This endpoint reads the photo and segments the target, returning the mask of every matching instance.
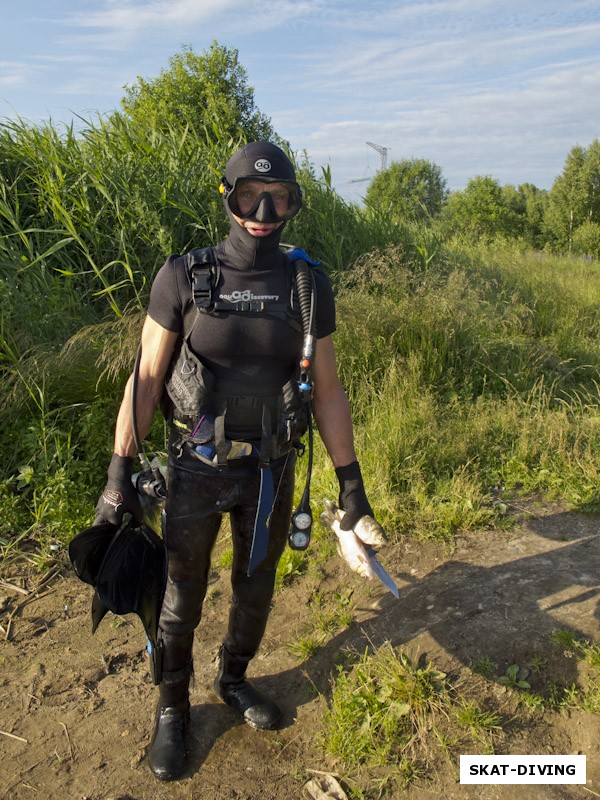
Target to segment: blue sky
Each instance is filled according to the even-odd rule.
[[[359,200],[369,183],[350,183],[373,175],[380,166],[380,155],[366,144],[367,140],[388,148],[388,161],[422,157],[438,164],[451,189],[463,188],[474,175],[490,175],[504,184],[530,182],[549,189],[575,143],[585,146],[600,135],[600,3],[596,0],[378,0],[142,0],[22,0],[3,7],[0,40],[0,115],[69,122],[74,114],[88,117],[117,108],[125,86],[140,76],[151,79],[168,66],[168,59],[185,44],[202,53],[214,40],[238,50],[259,108],[271,118],[275,128],[297,151],[306,150],[315,166],[329,164],[336,189],[349,200]]]

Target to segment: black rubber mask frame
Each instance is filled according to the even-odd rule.
[[[278,214],[271,193],[265,190],[258,195],[250,208],[246,213],[242,213],[239,204],[237,192],[247,178],[237,179],[232,189],[228,189],[225,184],[224,197],[230,211],[236,216],[242,219],[268,223],[275,223],[290,220],[299,212],[302,204],[302,193],[299,184],[280,180],[275,182],[285,185],[289,192],[288,208],[284,214]]]

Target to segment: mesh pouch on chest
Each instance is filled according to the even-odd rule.
[[[167,374],[162,405],[163,411],[168,419],[176,419],[177,422],[186,427],[194,425],[196,420],[203,414],[211,411],[213,402],[213,389],[215,382],[214,375],[197,357],[190,349],[187,336],[182,342],[179,352],[172,362]]]

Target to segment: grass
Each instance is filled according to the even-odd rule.
[[[502,674],[498,674],[497,663],[486,656],[475,658],[471,665],[471,672],[490,681],[496,681],[515,696],[517,703],[534,715],[541,715],[548,711],[562,713],[575,710],[590,713],[600,713],[600,645],[594,641],[576,636],[571,630],[555,629],[549,638],[556,652],[536,653],[523,666],[515,663],[508,665]],[[561,677],[563,666],[574,661],[577,665],[577,681],[566,684]]]
[[[600,421],[596,412],[599,389],[595,379],[600,357],[587,310],[581,325],[572,298],[596,296],[578,282],[600,283],[589,265],[574,277],[569,295],[564,294],[564,281],[556,279],[553,328],[534,325],[537,306],[523,312],[528,296],[515,276],[509,305],[504,287],[494,299],[493,290],[503,265],[494,265],[493,279],[474,255],[443,251],[423,269],[411,240],[417,241],[416,230],[405,243],[363,256],[339,279],[336,345],[341,376],[353,407],[356,442],[370,497],[384,526],[394,534],[450,540],[456,530],[511,525],[501,493],[516,490],[560,498],[588,512],[598,509],[598,468]],[[142,314],[129,312],[122,318],[84,326],[57,352],[46,343],[21,356],[16,352],[5,359],[7,423],[2,439],[6,454],[3,479],[5,492],[21,500],[25,527],[39,524],[31,509],[32,484],[20,481],[21,468],[44,462],[47,440],[42,413],[50,413],[54,438],[72,442],[65,466],[68,478],[75,479],[81,499],[91,507],[102,484],[122,382],[131,366]],[[312,495],[315,518],[325,500],[338,495],[334,472],[322,445],[317,441]],[[528,254],[522,258],[532,284],[537,269],[539,284],[548,295],[553,285],[549,276],[560,275],[559,260],[550,256],[530,262]],[[304,557],[287,554],[277,581],[281,585],[307,569]],[[164,449],[165,431],[158,418],[148,446]],[[311,558],[323,542],[316,530]],[[64,527],[71,532],[81,517]],[[16,436],[23,429],[32,431],[31,436]],[[536,337],[539,326],[547,333]],[[7,527],[0,536],[9,539]]]
[[[331,701],[323,722],[322,746],[343,768],[354,797],[362,796],[359,792],[382,788],[382,778],[391,796],[424,775],[438,759],[449,760],[470,746],[476,747],[478,752],[493,752],[494,736],[502,731],[502,717],[498,711],[483,707],[465,694],[464,690],[431,662],[422,657],[415,661],[404,651],[386,643],[372,653],[365,652],[348,672],[339,667],[333,686]]]
[[[337,633],[348,628],[354,618],[352,599],[353,590],[337,591],[326,594],[316,589],[308,603],[308,621],[303,622],[296,638],[288,643],[288,652],[300,660],[306,660],[316,653],[321,646],[331,637]]]
[[[554,706],[562,710],[572,710],[576,709],[589,713],[600,713],[600,644],[594,641],[575,636],[571,631],[556,629],[551,636],[553,643],[561,648],[566,657],[575,658],[582,667],[579,684],[574,684],[564,687],[556,687],[551,697]]]
[[[485,677],[490,677],[494,672],[496,665],[487,655],[474,659],[471,665],[471,671],[475,674]]]
[[[344,776],[352,798],[379,796],[395,797],[417,779],[426,779],[446,761],[455,770],[459,754],[505,752],[511,736],[543,720],[544,725],[550,724],[550,714],[600,713],[600,646],[593,641],[574,636],[571,631],[557,630],[550,637],[565,659],[575,658],[580,666],[578,682],[563,686],[556,678],[560,671],[560,658],[550,668],[547,658],[536,653],[527,668],[514,664],[507,667],[503,675],[496,675],[497,664],[487,657],[479,657],[471,664],[471,674],[448,675],[423,655],[410,656],[405,648],[395,648],[388,642],[373,650],[346,656],[332,677],[331,697],[323,719],[320,744]],[[525,677],[534,676],[538,689],[532,689]],[[497,691],[499,685],[504,687],[504,694]]]
[[[510,525],[502,493],[516,490],[560,498],[586,511],[597,510],[600,431],[597,376],[600,363],[600,278],[598,265],[532,252],[510,241],[484,246],[444,241],[433,227],[403,226],[376,212],[345,203],[335,194],[327,168],[317,175],[306,158],[299,165],[306,205],[284,235],[320,258],[332,276],[338,297],[338,328],[335,339],[341,377],[351,399],[358,452],[372,502],[385,526],[397,537],[407,534],[450,541],[456,530]],[[7,501],[0,539],[7,547],[29,530],[34,539],[46,537],[41,517],[59,505],[65,543],[81,521],[81,507],[92,509],[102,485],[121,388],[131,367],[150,281],[167,254],[214,241],[225,233],[226,223],[216,188],[219,168],[233,144],[206,136],[202,129],[159,131],[116,117],[83,122],[81,131],[5,120],[0,123],[0,146],[6,178],[0,189],[0,364],[5,425],[0,438],[5,455],[0,478]],[[316,518],[325,498],[337,496],[335,476],[322,445],[317,446],[312,495]],[[277,579],[280,587],[309,568],[304,557],[287,554]],[[158,419],[147,447],[164,450],[165,430]],[[66,458],[47,458],[48,445],[65,449]],[[315,531],[312,555],[326,545],[325,538]]]

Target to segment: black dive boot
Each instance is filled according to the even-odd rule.
[[[190,719],[189,684],[192,671],[191,655],[193,635],[184,637],[164,636],[164,664],[171,667],[178,663],[183,665],[179,670],[170,669],[162,672],[162,680],[159,686],[160,696],[157,708],[155,728],[148,753],[148,760],[151,771],[159,780],[168,781],[175,780],[181,776],[187,765],[187,733]]]
[[[249,725],[255,728],[268,730],[276,727],[281,718],[281,711],[275,703],[256,689],[245,677],[248,659],[241,659],[231,654],[223,644],[220,650],[220,666],[214,685],[214,690],[218,697],[240,714]]]

